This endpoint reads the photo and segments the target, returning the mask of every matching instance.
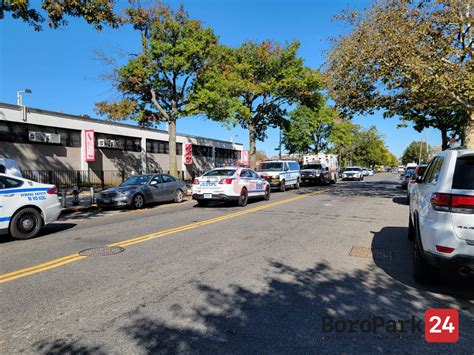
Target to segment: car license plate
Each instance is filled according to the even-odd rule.
[[[204,194],[204,198],[209,199],[213,198],[212,197],[212,194]]]

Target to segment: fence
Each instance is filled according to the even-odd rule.
[[[73,188],[77,186],[81,188],[98,187],[105,188],[119,185],[127,178],[131,175],[125,172],[114,170],[42,170],[22,170],[22,174],[24,178],[41,183],[49,184],[53,184],[62,189]],[[179,176],[184,179],[184,171],[179,172]],[[163,171],[160,173],[169,173]]]

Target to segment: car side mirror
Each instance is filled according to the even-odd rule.
[[[150,182],[150,186],[153,186],[158,184],[158,181],[154,180]]]

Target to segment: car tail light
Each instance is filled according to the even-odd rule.
[[[465,195],[461,195],[442,193],[434,193],[431,198],[431,203],[434,209],[440,211],[452,212],[461,213],[474,213],[474,196]]]
[[[58,194],[58,189],[55,187],[52,188],[48,190],[47,189],[47,194],[52,194],[50,195],[57,194]]]
[[[229,178],[224,178],[226,179],[221,179],[219,182],[219,184],[232,184],[233,179]]]
[[[439,253],[444,253],[448,254],[452,253],[455,249],[454,248],[438,245],[436,245],[436,251],[441,252]]]
[[[198,179],[194,179],[193,181],[193,185],[199,185],[199,183],[200,183]]]

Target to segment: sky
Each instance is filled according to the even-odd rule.
[[[100,32],[80,19],[68,18],[69,25],[53,31],[46,26],[42,32],[36,32],[25,23],[7,16],[0,22],[0,102],[16,104],[16,91],[28,88],[32,93],[23,95],[23,104],[31,107],[74,114],[85,114],[95,118],[94,106],[96,102],[120,97],[103,75],[111,70],[99,57],[97,53],[102,52],[122,63],[126,62],[128,54],[138,52],[140,44],[138,34],[127,26],[116,30],[106,28]],[[192,18],[199,19],[214,30],[223,44],[237,46],[246,40],[261,41],[271,39],[282,44],[295,40],[302,42],[299,52],[306,65],[316,69],[324,65],[325,53],[331,46],[330,39],[347,32],[348,28],[333,17],[347,8],[360,9],[370,6],[370,1],[360,0],[183,0],[179,1],[166,1],[175,9],[181,2]],[[396,118],[384,119],[379,112],[371,116],[356,116],[353,121],[365,127],[376,126],[384,135],[387,146],[395,155],[400,156],[411,141],[420,139],[420,135],[412,127],[396,128],[400,121]],[[177,124],[178,132],[238,142],[248,148],[248,132],[240,127],[230,129],[203,117],[181,118]],[[279,129],[268,129],[268,139],[257,143],[257,149],[265,151],[269,155],[275,155],[279,140]],[[426,134],[431,145],[440,145],[440,135],[437,130],[429,129]],[[117,4],[120,8],[124,2],[119,0]]]

